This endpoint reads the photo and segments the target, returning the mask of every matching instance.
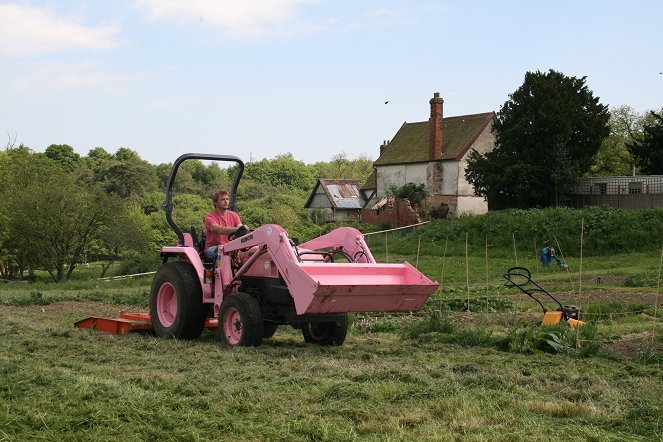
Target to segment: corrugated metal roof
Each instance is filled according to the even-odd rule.
[[[361,209],[364,204],[363,198],[360,195],[358,186],[359,182],[355,181],[349,182],[339,182],[342,180],[321,180],[321,184],[329,196],[332,203],[336,208],[351,209]]]
[[[344,209],[361,209],[366,203],[359,189],[362,181],[356,180],[326,179],[320,179],[308,201],[306,207],[310,206],[318,186],[320,186],[333,208]]]

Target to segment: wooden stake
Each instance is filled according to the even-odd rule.
[[[654,310],[654,317],[658,319],[657,313],[659,302],[659,298],[661,282],[661,269],[663,265],[663,246],[662,244],[659,266],[657,284],[657,289]]]
[[[388,232],[385,232],[385,262],[387,263],[389,262],[388,251],[388,242],[387,235],[388,237]]]
[[[537,277],[539,276],[539,261],[540,261],[538,253],[539,253],[536,242],[536,239],[534,239],[534,255],[535,265]]]
[[[489,281],[489,277],[488,258],[488,238],[486,233],[485,242],[485,260],[486,280],[486,284],[488,287]]]
[[[580,254],[579,275],[579,296],[583,295],[582,294],[582,278],[583,256],[583,250],[584,228],[584,218],[582,218],[581,223],[580,249]]]
[[[520,266],[518,264],[517,250],[516,245],[515,235],[515,232],[513,232],[512,235],[513,242],[513,246],[515,261],[516,267]]]
[[[465,249],[466,272],[466,276],[467,298],[467,311],[470,312],[470,298],[469,277],[469,272],[468,251],[468,232],[466,232]]]
[[[416,256],[415,268],[419,269],[418,268],[419,258],[420,252],[421,236],[419,236],[418,239],[417,255]]]
[[[583,256],[583,252],[584,230],[584,218],[582,218],[581,223],[580,249],[579,279],[578,310],[582,306],[580,305],[581,301],[580,298],[582,294],[582,278]],[[576,349],[580,349],[580,331],[582,327],[576,327]]]
[[[448,234],[445,241],[445,244],[443,256],[443,260],[441,273],[440,282],[441,286],[443,284],[444,276],[445,265],[446,261],[446,257],[448,241]]]

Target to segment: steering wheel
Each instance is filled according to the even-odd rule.
[[[234,232],[228,235],[229,240],[234,240],[243,236],[250,232],[249,231],[244,225],[242,225]]]

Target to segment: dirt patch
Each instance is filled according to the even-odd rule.
[[[663,342],[657,340],[656,332],[649,332],[632,333],[621,336],[620,339],[607,345],[609,350],[626,358],[630,359],[642,352],[646,351],[663,352]]]
[[[657,304],[660,306],[663,301],[663,295],[650,292],[619,290],[613,290],[592,288],[594,289],[583,289],[581,296],[578,291],[572,292],[556,292],[550,293],[564,305],[578,305],[580,306],[592,304],[605,304],[613,302],[624,304],[644,304],[653,306]],[[541,298],[542,302],[546,298],[544,294]],[[528,299],[524,294],[522,299]]]

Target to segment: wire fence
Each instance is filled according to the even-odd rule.
[[[544,246],[531,239],[530,246],[524,246],[528,239],[519,238],[515,232],[511,233],[513,249],[509,252],[492,250],[488,234],[483,238],[484,248],[480,254],[476,246],[470,251],[468,233],[431,244],[422,244],[422,235],[415,236],[416,253],[413,257],[402,251],[403,245],[398,239],[407,235],[410,245],[417,229],[424,223],[371,233],[366,239],[374,255],[388,262],[404,258],[413,261],[415,266],[429,275],[438,275],[441,289],[429,305],[429,309],[450,313],[446,306],[450,303],[466,303],[466,314],[487,315],[486,318],[503,316],[507,323],[539,307],[526,295],[517,291],[508,292],[496,287],[504,285],[504,274],[508,267],[521,266],[532,268],[532,279],[542,279],[558,290],[554,296],[588,311],[584,314],[591,323],[610,327],[609,322],[638,316],[639,326],[647,330],[647,335],[625,335],[631,340],[641,340],[644,349],[663,348],[659,343],[663,330],[659,316],[661,277],[663,265],[663,244],[657,254],[652,253],[642,259],[647,261],[646,269],[657,268],[653,287],[649,278],[650,293],[624,291],[614,298],[595,298],[595,290],[610,286],[608,292],[613,293],[619,291],[626,278],[600,274],[597,270],[601,265],[584,246],[584,219],[578,234],[580,238],[580,250],[575,250],[572,257],[567,257],[564,247],[553,234],[554,244],[564,266],[554,267],[543,266],[540,261],[541,250]],[[593,311],[593,305],[626,303],[637,304],[641,302],[652,307],[609,312]],[[510,299],[514,304],[508,315],[503,311],[491,310],[490,299]],[[576,347],[591,342],[613,343],[615,339],[586,339],[580,326],[576,334]],[[633,293],[638,302],[628,300]],[[449,252],[450,248],[456,251],[452,257]],[[459,251],[465,251],[461,257]],[[477,307],[484,303],[486,307]],[[560,271],[565,277],[560,278]],[[420,256],[426,254],[425,260]]]

